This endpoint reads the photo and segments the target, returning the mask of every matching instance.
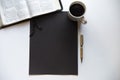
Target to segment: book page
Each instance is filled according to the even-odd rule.
[[[29,8],[30,13],[32,17],[35,16],[44,14],[55,11],[59,9],[61,9],[59,2],[59,0],[26,0]]]
[[[30,17],[29,11],[25,0],[0,0],[1,11],[1,15],[3,22],[3,24],[10,24],[18,21],[23,20]]]

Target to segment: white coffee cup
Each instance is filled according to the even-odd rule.
[[[84,20],[84,16],[83,15],[85,14],[86,8],[85,4],[83,2],[79,1],[75,1],[71,3],[69,7],[68,15],[71,20],[80,22],[84,24],[87,22]]]

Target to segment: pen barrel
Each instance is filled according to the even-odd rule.
[[[83,41],[83,35],[80,35],[80,47],[84,47],[83,46],[84,41],[83,43],[84,39]]]
[[[83,47],[80,47],[80,58],[83,58]]]

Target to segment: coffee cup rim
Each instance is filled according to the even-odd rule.
[[[71,3],[69,9],[69,13],[72,17],[76,18],[80,18],[85,14],[86,8],[85,4],[83,2],[79,1],[75,1]],[[75,3],[82,5],[85,10],[83,14],[80,16],[74,16],[70,11],[70,7],[75,4],[77,4]]]

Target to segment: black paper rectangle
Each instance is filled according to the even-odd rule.
[[[30,20],[30,31],[31,35],[30,40],[30,63],[29,74],[32,75],[50,74],[65,75],[77,75],[78,73],[78,65],[77,56],[78,50],[77,45],[77,22],[70,21],[67,15],[67,12],[56,12],[54,13],[53,13],[37,17]]]

